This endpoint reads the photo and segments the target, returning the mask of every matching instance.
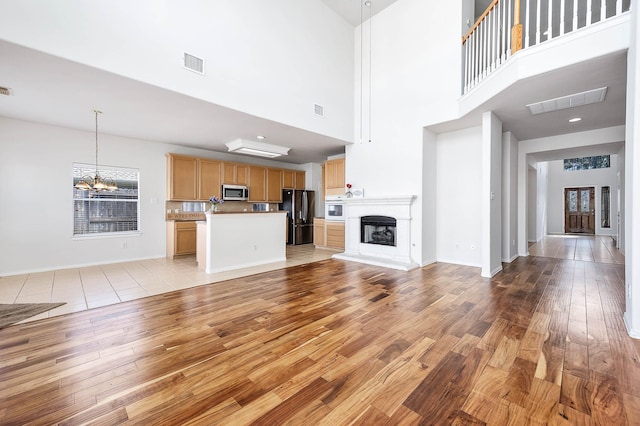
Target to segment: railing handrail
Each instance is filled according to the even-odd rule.
[[[471,35],[474,31],[481,23],[491,11],[499,2],[501,0],[493,0],[491,3],[480,16],[469,30],[462,38],[462,44],[466,43],[465,42]]]

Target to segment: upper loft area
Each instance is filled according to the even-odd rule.
[[[627,13],[630,8],[630,0],[493,0],[462,39],[463,59],[463,72],[462,93],[466,95],[519,51],[542,46],[555,39],[562,38],[570,34],[581,36],[594,25],[608,21]]]
[[[461,96],[458,100],[458,118],[447,122],[435,123],[426,127],[438,134],[480,125],[483,111],[493,111],[503,123],[503,131],[512,132],[518,140],[524,140],[625,125],[627,54],[630,41],[631,25],[630,0],[494,0],[462,39]],[[572,108],[557,109],[552,114],[543,108],[557,101],[572,103],[580,94],[604,88],[605,95],[601,102]],[[543,104],[536,114],[528,107],[533,104]],[[579,122],[568,122],[577,115],[584,119]]]

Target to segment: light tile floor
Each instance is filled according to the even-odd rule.
[[[312,244],[294,246],[287,246],[287,261],[236,270],[222,273],[208,274],[197,268],[195,256],[172,259],[162,258],[147,260],[50,271],[4,277],[0,277],[0,304],[66,302],[62,306],[26,320],[30,321],[103,306],[196,286],[317,261],[330,258],[334,251],[314,248]]]

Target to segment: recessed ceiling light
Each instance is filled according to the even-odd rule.
[[[572,123],[581,121],[583,119],[580,117],[576,117],[568,120],[568,121]]]
[[[266,139],[266,137],[262,135],[258,135],[257,138],[257,139],[262,140]]]

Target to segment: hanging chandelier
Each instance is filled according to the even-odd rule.
[[[114,180],[110,179],[104,179],[99,175],[98,168],[98,115],[102,113],[100,110],[93,110],[95,117],[95,177],[87,176],[82,177],[74,186],[76,189],[83,190],[91,190],[99,192],[102,191],[116,191],[118,188]]]

